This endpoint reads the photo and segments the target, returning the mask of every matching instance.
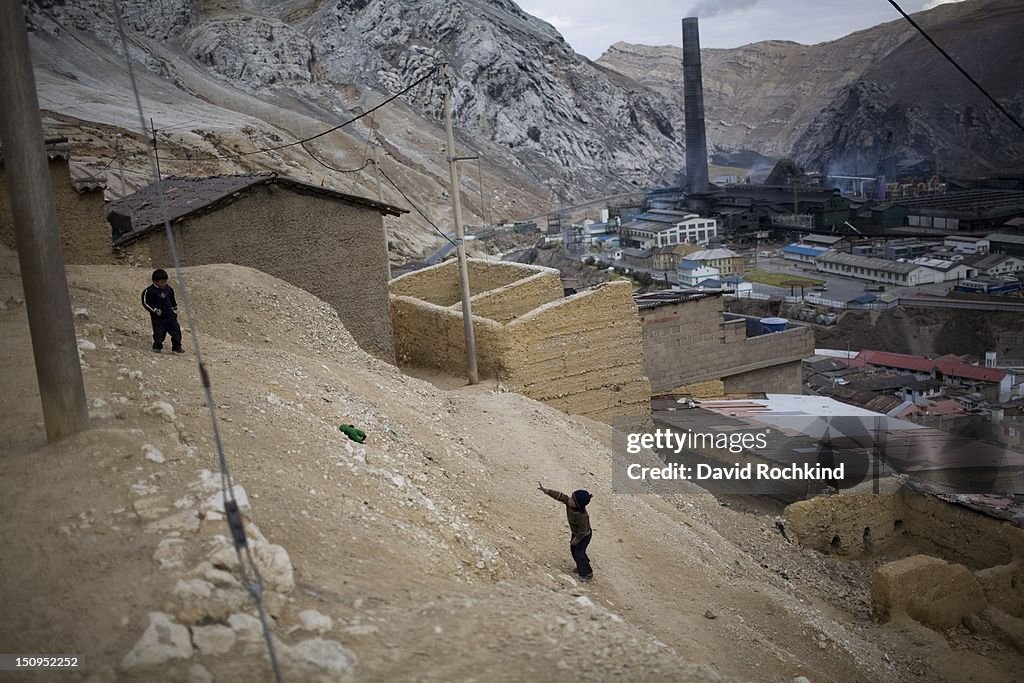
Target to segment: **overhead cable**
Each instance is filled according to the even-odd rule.
[[[1024,125],[1010,112],[1001,104],[977,81],[963,68],[920,26],[905,12],[895,0],[888,0],[891,5],[947,60],[969,81],[1014,125],[1024,133]]]
[[[216,414],[211,380],[203,359],[189,293],[184,281],[180,259],[170,221],[161,179],[157,170],[155,152],[152,140],[145,136],[151,172],[154,179],[165,231],[165,236],[174,268],[196,357],[197,367],[212,425],[213,436],[221,477],[221,494],[226,519],[234,548],[238,557],[240,578],[242,584],[255,602],[275,679],[279,683],[283,680],[279,665],[263,599],[263,584],[261,575],[247,540],[245,530],[223,446]],[[112,0],[116,23],[122,46],[142,131],[146,131],[145,117],[130,55],[127,35],[124,28],[119,0]],[[251,570],[252,580],[248,577]]]

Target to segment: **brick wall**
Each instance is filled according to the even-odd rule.
[[[627,282],[616,282],[544,305],[507,325],[509,350],[505,365],[507,373],[502,379],[509,388],[567,411],[607,422],[618,415],[647,415],[650,410],[650,383],[644,375],[640,323],[632,298],[632,286]]]
[[[727,376],[723,381],[725,392],[729,394],[766,392],[771,393],[784,393],[801,394],[803,389],[803,371],[802,362],[798,360],[748,372]]]
[[[315,295],[334,307],[346,328],[363,349],[389,361],[394,360],[387,282],[387,255],[381,215],[377,210],[315,194],[305,194],[274,185],[260,185],[226,206],[210,212],[189,217],[174,226],[180,256],[184,265],[232,263],[251,267],[282,279]],[[171,262],[163,231],[158,231],[144,238],[153,266],[167,268]]]
[[[395,356],[399,364],[438,370],[449,374],[460,375],[466,372],[467,364],[463,320],[460,308],[439,306],[410,297],[391,295],[391,313],[395,339]],[[474,334],[477,351],[478,372],[481,377],[497,377],[502,372],[501,365],[504,355],[505,332],[497,322],[474,316]]]
[[[65,262],[69,264],[115,264],[112,246],[111,229],[105,218],[103,191],[91,191],[80,193],[72,186],[68,161],[58,158],[49,162],[50,177]],[[0,166],[0,240],[10,248],[15,249],[15,235],[4,166]]]
[[[536,273],[514,283],[473,296],[471,300],[473,315],[491,319],[502,323],[506,323],[550,302],[563,298],[563,289],[558,271],[552,269],[548,272]]]
[[[643,370],[640,322],[628,282],[611,283],[570,297],[563,297],[558,272],[551,269],[527,266],[529,276],[475,297],[474,321],[480,377],[500,377],[503,386],[568,412],[608,421],[617,415],[649,414],[650,385]],[[418,284],[414,279],[423,269],[392,281],[391,306],[399,364],[433,368],[453,374],[465,371],[464,339],[460,302],[444,307],[396,292],[414,291],[434,281],[436,275],[428,272]],[[510,270],[491,278],[480,278],[480,282],[499,282]],[[498,320],[480,316],[482,311]]]
[[[461,301],[457,260],[451,259],[440,264],[408,273],[396,278],[389,283],[389,291],[394,295],[409,296],[441,306],[450,306]],[[467,259],[467,270],[471,297],[515,283],[543,271],[557,274],[558,270],[505,262],[492,263],[481,259]],[[563,293],[559,286],[558,297]]]
[[[801,384],[798,377],[794,383],[793,363],[813,354],[814,343],[812,331],[805,327],[794,327],[783,332],[747,338],[743,319],[724,321],[722,298],[715,296],[640,310],[643,327],[644,359],[645,370],[655,393],[668,392],[680,386],[711,379],[723,379],[736,375],[744,375],[779,365],[791,366],[787,370],[750,375],[733,383],[738,392],[800,393]],[[726,380],[726,391],[733,391]]]

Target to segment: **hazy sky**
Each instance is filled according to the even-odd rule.
[[[524,10],[552,24],[578,53],[595,60],[611,45],[619,41],[651,45],[681,45],[681,19],[686,16],[700,16],[701,47],[733,47],[768,39],[781,39],[810,44],[833,40],[858,30],[900,18],[896,10],[885,0],[517,0]],[[959,0],[897,0],[902,8],[909,13]]]

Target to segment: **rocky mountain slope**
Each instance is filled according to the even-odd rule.
[[[552,26],[524,12],[512,0],[421,0],[403,4],[380,0],[120,0],[148,126],[155,126],[162,173],[182,175],[270,170],[406,206],[402,191],[427,215],[412,212],[392,226],[394,256],[428,253],[441,240],[428,223],[452,227],[439,78],[432,76],[399,99],[352,124],[302,145],[282,146],[319,133],[367,111],[426,75],[441,59],[451,62],[457,155],[481,158],[461,162],[465,223],[480,224],[543,214],[563,203],[679,181],[683,158],[680,48],[616,45],[596,63],[574,53]],[[1001,169],[1020,163],[1021,139],[900,20],[813,47],[775,41],[704,53],[710,150],[719,162],[767,169],[775,157],[793,155],[811,169],[865,173],[872,171],[887,132],[893,132],[893,156],[902,166],[920,168],[938,158],[945,169]],[[105,174],[113,197],[151,181],[142,133],[110,3],[100,0],[33,0],[29,3],[32,51],[47,134],[71,136],[79,174]],[[1024,99],[1016,76],[1024,67],[1014,28],[1024,24],[1024,7],[1014,0],[978,0],[940,7],[918,16],[1011,109],[1024,117]],[[113,160],[116,133],[123,133],[124,179]]]
[[[870,622],[870,564],[849,563],[788,543],[769,518],[728,509],[700,489],[670,497],[615,494],[611,489],[610,429],[485,384],[446,392],[362,353],[324,301],[250,268],[222,265],[187,269],[197,329],[213,384],[219,424],[266,587],[271,626],[287,681],[454,681],[487,680],[782,681],[803,675],[812,681],[1009,680],[1021,657],[978,620],[973,634],[961,628],[938,634],[912,622]],[[219,509],[211,427],[192,356],[153,355],[136,299],[145,272],[123,267],[70,267],[68,271],[93,429],[54,445],[45,445],[16,256],[0,246],[0,373],[8,389],[0,397],[0,547],[0,641],[9,652],[79,653],[86,665],[79,678],[91,681],[266,681],[270,674],[253,606],[242,589]],[[564,511],[536,490],[537,479],[562,490],[584,485],[596,495],[591,505],[595,582],[579,586],[569,570]],[[341,422],[355,423],[369,435],[364,444],[349,442],[337,428]]]
[[[463,162],[465,221],[476,224],[543,212],[559,201],[674,181],[682,154],[682,140],[663,112],[671,107],[664,98],[575,54],[553,28],[504,0],[475,0],[393,3],[382,0],[350,2],[226,2],[126,0],[122,3],[133,57],[145,66],[140,82],[146,114],[154,119],[164,173],[228,172],[257,167],[270,168],[345,189],[376,193],[374,166],[365,164],[379,146],[381,168],[435,221],[450,227],[440,79],[433,76],[399,100],[352,125],[301,147],[239,157],[231,155],[282,144],[314,134],[371,108],[426,75],[442,59],[450,61],[459,156],[479,156],[482,164]],[[95,156],[96,173],[111,157],[114,131],[129,132],[129,186],[144,183],[142,146],[110,2],[35,1],[31,6],[32,44],[42,105],[54,119],[47,132],[73,134],[81,157]],[[400,246],[414,252],[426,242],[398,229]],[[384,199],[405,205],[403,197],[384,180]],[[406,222],[424,226],[415,214]]]
[[[810,170],[848,174],[873,174],[887,132],[893,132],[892,160],[905,170],[929,171],[937,158],[942,169],[971,173],[1024,167],[1024,134],[1012,126],[902,18],[831,42],[808,46],[784,41],[768,41],[731,49],[702,49],[709,152],[722,163],[748,166],[762,154],[770,157],[793,156]],[[1024,95],[1018,74],[1024,71],[1024,53],[1016,37],[1024,22],[1024,6],[1014,0],[975,0],[941,7],[914,16],[928,32],[1018,118],[1024,117]],[[682,92],[680,85],[681,47],[646,47],[618,42],[597,61],[665,94],[675,104],[672,122],[681,126]]]

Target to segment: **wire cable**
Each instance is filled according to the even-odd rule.
[[[322,166],[332,171],[339,173],[355,173],[361,171],[370,165],[371,161],[367,159],[361,166],[353,169],[343,169],[337,168],[325,162],[319,158],[308,148],[303,143],[302,147],[305,152],[315,161]]]
[[[422,217],[446,240],[454,246],[458,247],[458,244],[450,238],[428,217],[419,208],[386,173],[382,168],[378,168],[381,174],[401,195],[418,214]]]
[[[1006,109],[979,83],[963,68],[940,46],[932,39],[930,35],[911,18],[900,6],[895,0],[888,0],[891,5],[947,60],[969,81],[1014,125],[1024,133],[1024,125],[1015,116]]]
[[[165,235],[176,275],[195,353],[197,366],[212,424],[213,437],[221,474],[221,489],[225,514],[238,559],[241,582],[256,604],[275,679],[279,683],[283,680],[267,618],[266,609],[263,602],[263,585],[261,576],[247,540],[244,525],[234,493],[234,487],[224,450],[217,419],[211,381],[203,359],[193,312],[168,214],[165,195],[162,190],[162,182],[157,171],[155,152],[152,141],[145,135],[152,177],[156,179],[155,183],[165,230]],[[147,131],[145,117],[130,55],[128,41],[121,14],[119,0],[111,0],[142,131]],[[246,568],[248,563],[254,580],[250,581]]]
[[[351,124],[369,115],[410,91],[434,75],[438,68],[433,66],[428,73],[399,92],[391,96],[372,108],[354,117],[314,135],[299,140],[270,147],[234,154],[219,156],[184,158],[164,158],[168,161],[204,161],[236,159],[262,153],[277,151],[297,145],[301,145],[327,135]]]

